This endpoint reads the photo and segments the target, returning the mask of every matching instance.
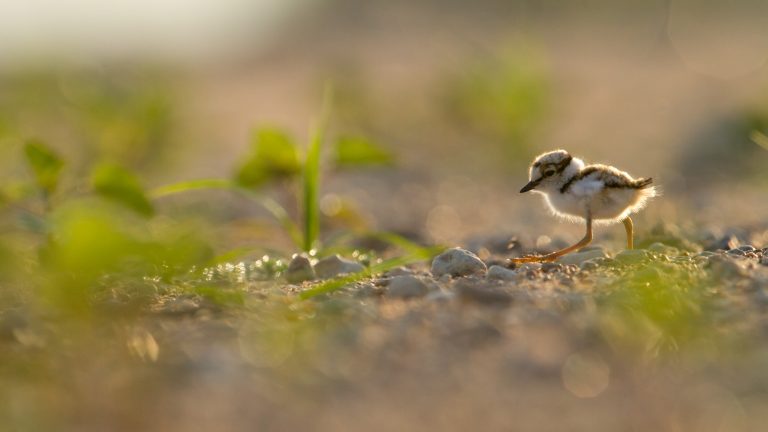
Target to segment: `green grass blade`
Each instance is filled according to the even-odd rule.
[[[388,150],[367,138],[359,136],[342,136],[336,142],[334,148],[334,165],[338,168],[348,168],[393,165],[395,160],[394,155]]]
[[[319,172],[321,141],[322,141],[322,132],[318,129],[313,135],[312,139],[309,146],[305,163],[303,185],[303,226],[304,230],[303,251],[309,251],[315,247],[319,233],[319,207],[318,202],[320,174]]]
[[[303,171],[303,226],[304,230],[303,245],[303,250],[307,252],[317,247],[320,228],[319,199],[320,169],[322,146],[327,125],[331,103],[331,91],[329,85],[325,91],[320,121],[312,128]]]

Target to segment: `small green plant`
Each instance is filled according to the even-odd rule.
[[[93,302],[109,297],[109,291],[118,286],[147,291],[153,289],[151,279],[168,280],[210,260],[210,248],[196,230],[187,230],[180,224],[173,227],[162,227],[153,219],[154,207],[144,191],[139,178],[126,169],[114,164],[98,164],[92,171],[89,181],[80,186],[76,192],[62,190],[62,177],[68,166],[63,157],[39,140],[30,140],[23,145],[23,155],[29,175],[27,180],[20,180],[15,188],[4,188],[5,205],[1,217],[5,222],[3,251],[12,257],[18,256],[26,265],[14,269],[17,276],[23,276],[23,287],[36,286],[34,294],[27,289],[18,292],[31,301],[50,305],[78,316],[88,316]],[[13,260],[0,257],[4,264]]]
[[[275,218],[297,249],[313,254],[322,254],[320,200],[324,174],[347,169],[393,165],[393,154],[370,140],[359,136],[343,135],[332,141],[333,145],[326,149],[330,100],[327,96],[320,120],[310,129],[308,145],[302,146],[284,130],[272,126],[255,129],[249,151],[235,168],[230,178],[195,179],[166,185],[147,190],[140,177],[126,165],[111,161],[93,164],[86,179],[80,178],[67,159],[40,140],[28,140],[22,149],[30,180],[3,183],[1,196],[6,216],[12,217],[38,251],[28,274],[36,280],[42,302],[81,316],[90,315],[92,303],[133,292],[141,295],[165,289],[172,293],[178,290],[207,299],[216,304],[243,304],[242,291],[220,288],[211,274],[224,272],[235,278],[222,286],[232,288],[249,272],[273,279],[285,270],[286,261],[266,257],[240,269],[236,264],[229,272],[230,262],[253,250],[240,247],[215,257],[202,229],[157,217],[157,200],[171,195],[206,189],[224,189],[235,192],[258,203]],[[391,259],[365,258],[366,271],[320,283],[300,295],[304,299],[333,291],[372,274],[411,262],[430,258],[436,250],[417,245],[394,234],[364,232],[397,247],[403,254]],[[296,206],[279,202],[268,193],[274,186],[295,192]],[[4,241],[0,248],[0,264],[10,263],[16,249],[9,249]],[[340,242],[350,238],[350,234],[338,235],[327,250],[331,253],[341,252]]]
[[[231,179],[201,179],[181,182],[159,187],[150,191],[150,196],[156,198],[199,189],[225,189],[234,190],[256,201],[278,220],[285,232],[300,251],[311,252],[321,248],[320,237],[321,219],[319,206],[322,176],[325,165],[331,165],[334,171],[380,165],[390,165],[394,163],[394,155],[381,146],[366,138],[354,136],[340,136],[334,143],[331,160],[326,162],[324,158],[327,126],[329,115],[330,98],[327,96],[320,120],[310,130],[308,144],[303,149],[286,131],[273,127],[262,127],[254,131],[250,152],[242,161]],[[296,198],[301,211],[300,217],[293,219],[285,206],[261,192],[266,186],[294,182],[294,190],[299,190]]]

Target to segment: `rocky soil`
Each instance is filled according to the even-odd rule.
[[[760,431],[768,415],[768,344],[768,252],[761,229],[735,234],[687,239],[650,235],[640,242],[645,248],[612,253],[596,245],[552,263],[506,266],[506,257],[533,250],[523,247],[499,253],[487,242],[474,242],[472,250],[449,248],[429,263],[395,269],[309,300],[298,300],[296,294],[314,286],[318,280],[361,271],[359,262],[335,256],[319,261],[307,256],[295,256],[277,281],[245,277],[243,267],[231,266],[218,272],[236,282],[217,289],[243,291],[242,302],[216,302],[210,296],[166,294],[138,312],[115,300],[96,307],[101,311],[87,321],[72,322],[20,308],[5,310],[0,317],[0,345],[3,351],[0,418],[17,430],[391,430],[569,430]]]

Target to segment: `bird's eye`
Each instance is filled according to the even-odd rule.
[[[551,176],[556,172],[553,170],[547,170],[544,172],[544,176],[549,177],[547,176]]]

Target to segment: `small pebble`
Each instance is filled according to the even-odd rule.
[[[315,271],[308,257],[302,254],[298,254],[293,256],[284,274],[284,276],[287,282],[293,284],[297,284],[305,281],[314,280],[316,277]]]
[[[387,290],[387,297],[406,298],[411,298],[422,297],[427,294],[428,288],[424,281],[412,275],[402,275],[393,277],[389,282]]]
[[[488,280],[493,280],[512,281],[516,279],[518,272],[498,265],[494,265],[489,268],[486,276]]]
[[[342,258],[337,255],[333,255],[318,261],[315,265],[315,271],[318,277],[322,279],[329,279],[344,274],[356,273],[362,271],[365,267],[358,262]]]
[[[439,255],[433,260],[431,270],[432,274],[437,278],[447,274],[455,277],[486,273],[487,269],[486,264],[474,254],[469,251],[459,248],[454,248],[446,251]]]
[[[739,239],[734,235],[727,235],[714,242],[707,245],[705,249],[710,251],[721,250],[728,250],[739,247],[740,243]]]

